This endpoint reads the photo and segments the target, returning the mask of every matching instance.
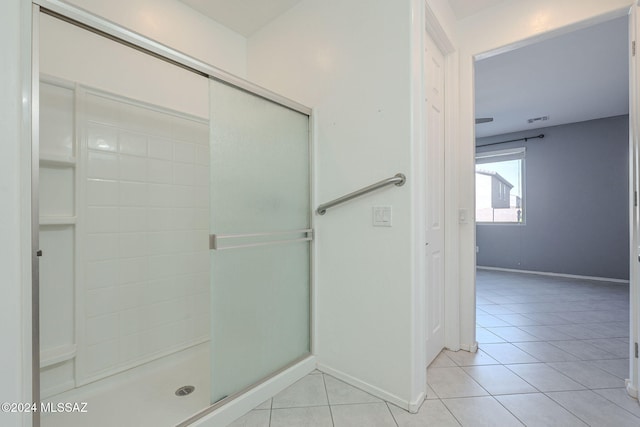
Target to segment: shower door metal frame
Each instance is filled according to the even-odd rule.
[[[39,203],[39,81],[40,77],[39,60],[39,13],[44,13],[174,65],[185,69],[206,78],[218,80],[246,92],[307,116],[309,120],[308,142],[309,146],[309,230],[303,230],[308,233],[310,242],[309,277],[309,353],[303,356],[247,388],[219,402],[213,403],[184,421],[180,426],[185,426],[213,412],[222,406],[290,368],[313,356],[315,344],[314,298],[315,294],[315,279],[313,234],[314,226],[313,206],[315,206],[314,163],[314,143],[315,127],[313,109],[218,68],[81,9],[58,0],[32,0],[31,53],[32,64],[31,73],[31,214],[32,251],[31,310],[32,332],[31,341],[32,401],[40,407],[40,383],[39,312],[40,308],[39,293]],[[40,412],[33,413],[32,427],[40,427]]]

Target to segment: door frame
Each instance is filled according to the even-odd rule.
[[[639,189],[638,187],[640,176],[638,160],[638,151],[640,147],[640,123],[637,117],[639,111],[640,93],[640,59],[637,53],[639,29],[640,0],[632,5],[629,14],[629,50],[630,54],[629,63],[629,209],[629,233],[630,275],[629,279],[630,293],[630,309],[629,378],[625,380],[625,387],[629,395],[638,398],[638,392],[640,388],[639,372],[640,364],[636,351],[640,336],[640,315],[639,264],[640,259],[639,238],[638,234],[640,225],[639,211],[637,198]]]
[[[533,30],[532,34],[524,33],[524,37],[514,39],[502,45],[486,46],[475,51],[470,50],[474,47],[465,46],[466,51],[461,55],[460,80],[462,96],[460,107],[462,136],[459,142],[461,191],[460,196],[461,206],[467,206],[470,212],[475,212],[475,132],[473,123],[475,99],[474,80],[474,64],[476,60],[490,57],[612,19],[630,14],[629,7],[602,11],[573,21],[556,23],[556,27],[550,25],[544,30]],[[632,119],[634,104],[630,106],[630,171],[629,175],[630,243],[630,378],[625,382],[627,391],[632,397],[638,397],[639,383],[639,361],[634,356],[634,343],[639,342],[640,326],[640,293],[638,288],[640,279],[640,270],[634,260],[638,258],[640,250],[638,246],[640,236],[634,235],[634,226],[631,222],[639,210],[633,206],[635,184],[640,183],[638,175],[634,177],[634,168],[638,168],[638,164],[633,162],[633,156],[637,156],[640,145],[640,123]],[[470,310],[470,301],[474,302],[473,324],[466,319],[461,319],[461,328],[468,333],[472,327],[475,335],[475,270],[476,266],[475,247],[475,220],[472,219],[473,230],[460,233],[460,249],[461,293],[460,298],[462,311]],[[637,78],[631,80],[629,91],[630,103],[640,86],[640,79],[636,72]],[[497,35],[490,43],[503,42]],[[633,5],[640,6],[640,0],[634,0]],[[630,55],[630,68],[633,64],[633,59]],[[471,189],[464,191],[465,186]],[[639,60],[637,55],[634,60]]]
[[[476,342],[461,343],[461,321],[460,286],[458,270],[459,245],[458,202],[458,186],[457,149],[459,114],[459,85],[457,78],[459,71],[459,54],[453,38],[440,23],[436,14],[429,4],[425,1],[425,31],[444,55],[444,135],[445,139],[444,166],[444,275],[445,286],[444,319],[445,348],[455,351],[460,350],[475,351],[477,346]],[[418,255],[421,259],[420,283],[427,285],[426,264],[424,256],[424,243],[421,238],[419,242]],[[426,147],[422,146],[418,154],[420,158],[421,179],[419,182],[423,183],[426,176],[426,165],[423,160],[426,153]],[[423,208],[419,208],[418,219],[423,225],[427,215]],[[421,202],[427,189],[421,186],[419,190],[422,194],[417,195],[417,200]],[[424,236],[424,226],[421,224],[420,235]],[[421,59],[424,55],[424,49],[421,49]],[[425,134],[422,144],[427,143]],[[426,332],[422,342],[426,342]],[[425,325],[427,307],[425,307]],[[421,94],[420,103],[424,102]]]

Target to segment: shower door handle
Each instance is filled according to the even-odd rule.
[[[307,241],[313,240],[313,229],[302,229],[298,230],[258,233],[234,234],[213,234],[209,235],[209,249],[214,250],[222,250],[244,248]],[[231,242],[231,244],[224,244],[227,242]]]

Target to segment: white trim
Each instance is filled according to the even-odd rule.
[[[474,59],[478,61],[486,59],[505,53],[509,52],[538,43],[595,25],[627,15],[626,14],[626,9],[622,8],[606,12],[597,16],[578,22],[568,25],[564,25],[556,29],[550,30],[521,39],[509,44],[488,50],[474,55]]]
[[[493,267],[477,266],[476,269],[481,270],[500,271],[518,273],[538,275],[548,276],[569,278],[586,280],[606,282],[621,284],[629,284],[629,280],[608,278],[602,277],[590,276],[567,274],[561,273],[545,272],[526,270],[511,269],[505,268]]]
[[[632,383],[629,379],[625,379],[625,388],[629,396],[633,397],[634,399],[638,399],[638,390]]]
[[[416,413],[423,401],[426,395],[426,391],[418,396],[411,403],[393,394],[387,392],[377,387],[339,370],[334,369],[324,364],[318,363],[317,369],[329,375],[345,382],[385,401],[393,404],[412,413]]]
[[[424,1],[425,9],[425,26],[426,30],[443,54],[446,56],[452,53],[456,52],[456,48],[451,38],[444,29],[440,23],[435,13],[431,7],[428,1]]]
[[[638,157],[640,129],[638,118],[638,105],[640,93],[638,85],[640,77],[638,63],[638,6],[640,1],[629,9],[629,45],[633,40],[636,44],[636,56],[629,55],[629,184],[628,204],[629,208],[629,230],[630,236],[629,245],[630,263],[629,267],[630,289],[630,312],[629,316],[630,328],[630,344],[629,379],[625,381],[627,392],[637,399],[640,386],[640,361],[634,357],[634,343],[640,342],[640,291],[638,287],[640,282],[639,259],[639,252],[638,229],[640,221],[638,207],[634,204],[635,195],[639,190],[638,186],[639,182]]]
[[[424,65],[425,39],[424,0],[413,0],[412,4],[411,47],[411,97],[411,166],[409,178],[411,183],[411,211],[412,215],[411,232],[412,259],[410,263],[412,276],[411,297],[411,357],[410,361],[411,379],[410,399],[423,399],[426,394],[427,336],[427,299],[425,231],[426,218],[425,203],[426,139],[424,106],[425,80]],[[410,403],[405,409],[418,411]]]
[[[77,350],[77,346],[73,344],[59,346],[51,349],[41,351],[40,364],[40,369],[44,368],[66,361],[70,360],[75,358]]]
[[[309,257],[309,276],[310,280],[309,287],[309,350],[310,354],[316,356],[317,344],[317,325],[318,327],[316,304],[317,299],[316,258],[316,215],[314,215],[313,207],[317,205],[317,184],[315,162],[317,155],[318,125],[318,115],[317,110],[312,109],[309,118],[308,127],[309,125],[309,189],[310,211],[309,228],[312,230],[313,236],[309,243],[310,256]]]
[[[77,221],[77,216],[40,216],[40,226],[63,225],[75,225]]]
[[[480,159],[485,159],[493,157],[499,157],[508,156],[510,159],[497,159],[497,161],[502,161],[516,159],[521,159],[525,158],[526,151],[526,147],[518,147],[514,148],[504,149],[499,150],[487,151],[476,153],[476,162]]]
[[[472,353],[476,353],[478,349],[478,342],[475,342],[471,344],[461,344],[459,349],[465,351]]]
[[[316,360],[314,356],[309,357],[290,368],[257,386],[243,394],[241,399],[235,399],[229,402],[207,415],[194,421],[189,425],[195,427],[225,427],[243,415],[313,371],[316,367]]]
[[[458,157],[459,97],[459,54],[452,38],[441,25],[429,2],[425,0],[425,30],[445,56],[444,68],[445,78],[444,86],[445,112],[445,119],[444,132],[445,136],[444,171],[445,177],[444,220],[445,236],[444,241],[445,313],[445,347],[455,351],[461,348],[460,343],[462,326],[460,316],[462,308],[459,269],[459,235],[458,212],[459,207],[458,192],[458,174],[457,161]],[[421,214],[419,208],[413,207],[417,217]],[[426,316],[426,299],[423,308],[423,316]],[[424,264],[417,264],[415,268],[424,268]],[[424,57],[424,49],[420,57]],[[427,167],[422,163],[421,168]],[[422,286],[426,286],[424,279]],[[475,332],[475,323],[472,328]]]
[[[26,184],[22,192],[31,196],[22,198],[23,218],[31,218],[30,229],[23,232],[22,241],[24,242],[23,263],[32,271],[28,275],[28,282],[23,283],[25,302],[22,309],[25,326],[23,333],[25,345],[22,356],[25,361],[25,368],[30,370],[24,374],[25,388],[30,391],[28,401],[39,405],[41,400],[40,349],[40,259],[34,256],[34,252],[40,249],[39,228],[39,169],[40,146],[39,140],[40,130],[39,116],[40,112],[40,97],[39,74],[40,70],[39,53],[39,7],[23,0],[23,14],[28,14],[28,19],[23,17],[23,43],[29,42],[22,53],[29,58],[30,66],[23,70],[23,138],[22,143],[24,160],[21,166],[21,177]],[[24,425],[41,426],[41,412],[34,412],[32,416],[26,416],[23,420]]]
[[[458,222],[458,213],[460,205],[459,194],[458,146],[459,131],[459,85],[458,81],[459,67],[459,53],[448,54],[445,60],[445,74],[453,77],[445,80],[445,203],[445,326],[445,346],[454,351],[460,349],[461,333],[462,328],[460,314],[462,310],[461,289],[459,270],[460,246],[460,226]],[[472,328],[475,332],[475,322]]]

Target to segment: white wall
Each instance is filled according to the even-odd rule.
[[[241,77],[246,76],[246,39],[242,36],[180,2],[175,0],[63,0],[67,3],[77,6],[120,25],[226,71]]]
[[[21,309],[29,299],[30,267],[28,262],[30,255],[30,207],[28,197],[30,183],[28,165],[29,152],[28,145],[29,129],[23,127],[24,108],[29,108],[29,102],[23,103],[23,95],[30,96],[23,92],[24,84],[30,84],[29,76],[23,73],[29,67],[23,63],[24,54],[28,55],[28,39],[23,34],[29,31],[28,21],[30,8],[22,0],[8,0],[3,3],[0,15],[0,51],[3,57],[3,65],[0,69],[0,131],[2,138],[0,145],[0,232],[0,290],[2,294],[0,301],[0,335],[2,339],[0,350],[0,402],[22,402],[30,400],[30,348],[29,337],[26,333],[30,328],[30,313],[23,313]],[[9,427],[22,425],[22,415],[0,412],[0,424]]]
[[[544,38],[563,31],[569,26],[573,29],[611,17],[621,15],[621,11],[628,9],[632,2],[628,0],[539,0],[535,1],[521,0],[503,1],[491,8],[459,21],[457,28],[460,51],[460,127],[459,151],[460,207],[474,212],[474,165],[475,159],[473,62],[475,56],[488,52],[509,49]],[[475,228],[472,223],[460,228],[460,258],[461,308],[461,342],[468,342],[475,333],[474,319],[475,307],[474,293],[475,277]]]
[[[209,86],[208,79],[90,32],[47,15],[41,14],[39,18],[40,33],[39,60],[40,73],[102,90],[140,101],[208,119]]]
[[[413,263],[412,193],[415,183],[412,166],[411,77],[412,17],[414,1],[321,1],[308,0],[302,2],[248,40],[248,76],[252,81],[314,108],[316,116],[316,169],[317,203],[325,202],[400,172],[409,176],[407,184],[399,188],[389,188],[329,210],[325,216],[316,216],[316,354],[322,368],[400,404],[416,397],[411,390],[413,346],[412,323]],[[372,228],[372,209],[373,205],[391,205],[393,209],[393,228]]]

